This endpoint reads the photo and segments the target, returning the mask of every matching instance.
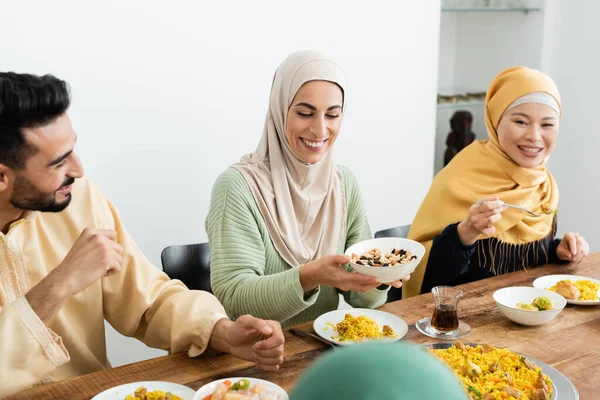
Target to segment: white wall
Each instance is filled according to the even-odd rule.
[[[531,12],[527,14],[520,12],[442,12],[441,17],[438,91],[442,94],[454,94],[486,91],[491,81],[501,70],[514,65],[524,65],[533,68],[540,68],[544,18],[544,12]],[[457,109],[463,109],[471,112],[474,118],[473,129],[479,139],[487,139],[487,134],[484,121],[483,104],[467,105],[454,109],[443,108],[438,110],[435,147],[434,170],[436,174],[443,166],[443,156],[446,149],[445,141],[449,130],[449,120]]]
[[[455,85],[470,90],[485,91],[492,80],[501,70],[514,65],[523,65],[533,68],[539,68],[541,60],[544,12],[531,12],[527,14],[520,12],[495,12],[459,13],[457,24],[457,36],[455,78]]]
[[[439,58],[438,59],[438,93],[447,95],[454,94],[456,89],[454,84],[455,78],[457,43],[458,25],[459,13],[443,12],[440,18]]]
[[[92,3],[69,0],[46,2],[20,1],[3,4],[0,28],[0,69],[23,72],[56,74],[72,85],[73,103],[70,113],[79,136],[78,150],[90,176],[94,178],[115,203],[134,238],[152,261],[158,265],[160,252],[166,245],[205,241],[204,220],[208,209],[211,187],[217,175],[244,154],[254,150],[261,134],[273,72],[285,56],[296,50],[310,48],[320,49],[338,57],[349,78],[349,105],[336,151],[339,162],[352,168],[360,180],[373,231],[410,222],[428,188],[432,177],[440,1],[413,1],[391,2],[305,1],[298,3],[275,1],[196,2],[190,1],[153,2],[138,0]],[[109,332],[109,357],[115,365],[155,355],[140,345]]]
[[[549,167],[559,186],[560,192],[559,221],[559,234],[570,231],[578,232],[588,239],[591,251],[600,251],[600,240],[598,199],[600,199],[600,184],[596,175],[600,170],[600,158],[598,153],[600,146],[599,126],[597,121],[598,95],[600,87],[600,55],[598,51],[600,39],[600,1],[584,0],[576,8],[571,1],[561,0],[547,1],[546,17],[544,31],[544,49],[542,61],[542,70],[551,76],[558,86],[562,99],[563,115],[560,125],[560,133],[557,145],[550,159]]]

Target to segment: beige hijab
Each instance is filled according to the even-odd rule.
[[[341,176],[334,162],[332,148],[317,164],[307,164],[298,159],[288,143],[285,132],[287,113],[295,95],[304,83],[315,80],[330,81],[340,86],[345,95],[345,75],[339,66],[324,55],[313,51],[301,51],[289,55],[276,71],[271,90],[268,110],[262,138],[255,152],[244,156],[234,167],[240,171],[247,181],[266,224],[275,249],[290,266],[296,267],[318,258],[338,252],[337,248],[342,237],[346,212],[344,189]]]

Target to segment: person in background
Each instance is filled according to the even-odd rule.
[[[438,285],[456,285],[549,263],[580,263],[589,252],[589,245],[579,233],[571,232],[565,234],[562,240],[556,237],[556,222],[559,199],[558,186],[545,165],[555,146],[559,131],[561,112],[560,96],[554,81],[539,71],[519,66],[503,70],[492,82],[486,96],[484,114],[489,140],[475,142],[461,152],[435,178],[412,224],[408,237],[422,243],[427,249],[425,256],[403,289],[403,296],[408,297],[423,293]],[[531,215],[521,210],[506,207],[505,203],[521,206],[539,215]]]
[[[448,134],[446,142],[447,148],[444,157],[444,167],[448,164],[454,156],[473,142],[476,136],[471,130],[473,119],[472,114],[468,111],[456,111],[450,121],[451,130]]]
[[[362,201],[358,183],[350,170],[335,163],[333,148],[338,137],[346,105],[346,81],[342,69],[326,55],[310,51],[300,51],[288,56],[275,73],[262,138],[255,152],[247,155],[219,176],[213,187],[210,209],[206,220],[211,256],[211,283],[214,293],[223,303],[228,313],[233,316],[249,313],[289,325],[311,320],[338,307],[340,292],[352,306],[374,308],[385,303],[389,285],[383,284],[373,277],[351,272],[344,266],[350,259],[342,253],[352,244],[372,238]]]
[[[470,399],[451,369],[433,355],[415,345],[397,342],[384,344],[378,343],[362,344],[339,349],[324,355],[306,370],[297,381],[290,395],[290,400],[404,400],[427,399],[462,400]]]
[[[198,356],[209,347],[256,363],[263,369],[276,371],[283,360],[284,338],[279,323],[243,316],[233,322],[228,319],[221,304],[210,293],[189,290],[179,281],[171,280],[147,260],[128,233],[114,206],[93,182],[83,177],[83,167],[74,150],[77,139],[67,112],[71,98],[66,82],[50,75],[40,76],[0,72],[0,338],[0,398],[38,384],[56,381],[101,370],[110,366],[107,358],[104,319],[122,334],[139,339],[148,346],[177,352],[186,350],[191,357]]]

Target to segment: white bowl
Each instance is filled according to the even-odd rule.
[[[564,298],[556,293],[549,291],[531,287],[508,287],[496,291],[492,296],[498,307],[507,318],[517,323],[528,326],[536,326],[546,324],[555,318],[563,309],[567,304]],[[551,298],[555,310],[537,311],[523,310],[516,307],[517,303],[531,303],[535,298],[541,296]]]
[[[265,388],[271,392],[276,395],[278,400],[289,400],[289,397],[285,390],[279,386],[271,382],[260,379],[255,378],[243,377],[234,377],[232,378],[227,378],[214,381],[207,384],[201,387],[196,393],[193,400],[202,400],[207,396],[214,393],[218,385],[222,382],[228,380],[234,383],[242,379],[246,379],[250,382],[251,386],[255,385],[257,383],[261,383]]]
[[[354,253],[361,255],[366,252],[374,248],[378,248],[384,253],[389,253],[394,249],[403,249],[417,256],[415,260],[398,266],[378,267],[365,266],[351,262],[349,263],[355,271],[362,274],[377,277],[380,283],[385,283],[395,281],[403,278],[412,273],[419,264],[425,253],[425,247],[418,242],[404,238],[399,238],[387,237],[367,240],[355,244],[346,250],[345,254],[350,256]]]

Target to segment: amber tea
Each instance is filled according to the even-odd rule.
[[[431,328],[436,334],[443,335],[451,334],[459,328],[458,309],[458,303],[462,295],[462,290],[448,286],[437,286],[432,289],[432,293],[434,298],[435,304],[433,315],[431,319]]]
[[[456,307],[452,305],[448,304],[441,304],[435,307],[433,315],[431,322],[432,327],[440,331],[444,332],[453,331],[457,329],[459,325],[458,315]]]

